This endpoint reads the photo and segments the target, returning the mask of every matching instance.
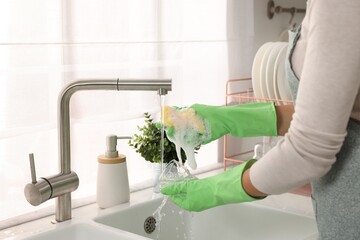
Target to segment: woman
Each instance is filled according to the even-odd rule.
[[[167,187],[161,191],[171,197],[177,204],[190,210],[201,210],[226,203],[250,201],[272,194],[280,194],[310,182],[312,183],[314,206],[320,239],[360,239],[360,204],[358,199],[360,195],[360,81],[360,1],[356,0],[339,1],[335,0],[309,0],[306,15],[301,26],[290,34],[287,68],[287,73],[295,104],[294,112],[288,107],[276,107],[279,135],[289,129],[283,139],[258,162],[251,161],[239,166],[237,170],[230,170],[211,178]],[[231,180],[238,179],[241,185],[231,185],[231,189],[220,189]],[[209,203],[209,196],[215,196]],[[292,120],[289,128],[288,127],[292,114]],[[196,194],[200,189],[202,194]],[[200,195],[205,195],[202,200]]]

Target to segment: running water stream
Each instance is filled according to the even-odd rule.
[[[165,96],[161,94],[160,99],[161,123],[161,138],[160,142],[161,156],[161,173],[159,179],[159,185],[161,191],[161,188],[170,184],[182,181],[186,181],[197,178],[192,176],[190,172],[182,162],[183,161],[176,161],[174,160],[167,164],[164,163],[164,140],[165,136],[164,117]],[[161,222],[166,215],[166,213],[162,212],[163,207],[169,203],[169,197],[165,196],[163,200],[159,207],[154,211],[153,215],[156,220],[157,233],[155,239],[160,239],[161,229]],[[184,210],[180,210],[178,213],[181,219],[183,215]],[[191,238],[184,233],[183,239],[189,239]],[[181,224],[179,221],[179,225],[184,223],[184,218]],[[172,210],[173,214],[176,210]]]
[[[160,113],[161,123],[161,138],[160,142],[161,156],[161,165],[160,170],[161,168],[161,173],[163,172],[164,168],[164,141],[165,131],[165,127],[163,123],[164,123],[164,113],[165,99],[166,101],[165,95],[160,95],[160,107],[161,115]]]
[[[169,203],[171,200],[165,195],[159,207],[154,211],[152,215],[156,220],[156,237],[153,239],[160,240],[165,240],[161,235],[161,223],[165,221],[166,223],[167,214],[169,214],[168,218],[172,218],[172,222],[175,219],[170,216],[178,215],[176,219],[180,219],[177,223],[177,227],[173,231],[174,235],[174,239],[185,239],[183,240],[191,239],[191,230],[183,233],[179,232],[180,227],[185,225],[185,221],[186,221],[184,212],[186,212],[184,209],[174,208],[174,205]],[[197,178],[192,176],[189,171],[184,165],[180,165],[177,161],[174,160],[164,166],[164,169],[160,176],[160,189],[165,186],[175,183],[184,181],[188,181]],[[166,210],[163,211],[164,206]],[[169,208],[172,210],[169,212]]]

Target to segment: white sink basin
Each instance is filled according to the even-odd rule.
[[[63,227],[56,228],[56,229],[44,232],[31,237],[26,238],[24,239],[31,240],[66,240],[97,240],[101,239],[106,240],[128,240],[139,239],[135,236],[125,236],[130,234],[123,233],[112,229],[106,229],[95,225],[84,223],[79,223],[77,224],[71,224],[67,226]]]
[[[150,234],[145,232],[144,227],[145,219],[152,215],[161,204],[162,199],[156,199],[121,210],[100,216],[95,218],[95,222],[133,233],[153,239],[163,240],[178,239],[207,240],[230,239],[247,239],[245,240],[265,239],[269,240],[274,239],[278,240],[299,239],[315,239],[317,231],[315,220],[312,218],[276,210],[250,203],[230,205],[219,207],[198,213],[192,213],[182,210],[171,203],[167,203],[161,211],[162,216],[160,224],[157,224],[156,229]]]
[[[146,233],[144,229],[144,221],[155,212],[162,203],[162,198],[152,199],[159,196],[154,194],[153,189],[149,188],[131,193],[131,201],[108,209],[99,209],[97,204],[91,204],[73,210],[73,219],[59,224],[50,224],[54,217],[53,215],[8,228],[0,231],[0,239],[33,240],[42,240],[46,239],[57,240],[80,240],[84,239],[89,240],[97,239],[104,240],[134,240],[147,239],[170,240],[217,240],[221,239],[228,240],[239,239],[254,240],[258,239],[265,240],[286,240],[290,239],[315,240],[317,235],[317,228],[314,218],[310,199],[291,194],[285,194],[277,196],[270,196],[264,200],[251,203],[236,204],[219,207],[199,213],[191,213],[183,210],[170,202],[165,205],[161,212],[162,217],[161,222],[156,224],[155,229],[152,233]],[[212,171],[201,176],[206,177],[217,173],[217,171]],[[146,229],[151,228],[152,224],[147,224]]]

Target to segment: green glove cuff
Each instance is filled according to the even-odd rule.
[[[277,136],[277,118],[274,103],[267,102],[265,103],[255,103],[226,106],[212,106],[199,104],[195,104],[190,107],[195,110],[197,115],[201,116],[206,123],[211,129],[211,138],[206,140],[205,144],[217,139],[226,134],[230,134],[237,137],[273,136]]]
[[[191,211],[202,211],[217,206],[233,203],[250,202],[264,198],[256,198],[252,197],[246,193],[242,186],[242,176],[245,170],[247,170],[256,160],[252,159],[236,167],[230,169],[220,174],[208,178],[191,180],[192,181],[187,181],[170,185],[160,190],[162,193],[169,196],[172,201],[184,209]]]
[[[243,188],[242,181],[242,177],[243,173],[253,165],[256,161],[255,159],[251,159],[239,165],[224,172],[217,176],[214,176],[215,179],[217,177],[222,180],[218,182],[218,184],[221,188],[222,189],[229,189],[229,194],[227,198],[229,204],[230,203],[250,202],[253,201],[263,199],[262,197],[260,198],[255,198],[247,194]]]

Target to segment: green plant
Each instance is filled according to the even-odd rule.
[[[154,122],[149,113],[144,113],[145,121],[145,125],[141,127],[138,126],[139,134],[134,134],[132,138],[129,141],[129,145],[133,147],[145,160],[155,163],[161,163],[161,145],[160,147],[161,139],[161,130],[162,132],[161,124]],[[168,163],[172,160],[179,160],[177,156],[175,144],[169,141],[164,130],[164,154],[163,159],[164,163]],[[185,153],[181,148],[181,156],[183,161],[185,161],[186,157]],[[198,150],[199,146],[195,149]]]

